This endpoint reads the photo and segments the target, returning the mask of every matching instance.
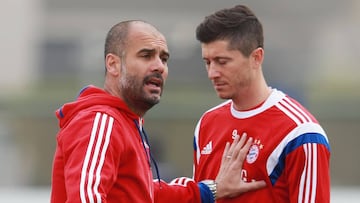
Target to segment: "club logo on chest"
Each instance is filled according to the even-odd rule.
[[[249,152],[246,158],[247,163],[251,164],[255,162],[257,159],[261,150],[263,149],[264,145],[262,144],[260,139],[255,139],[253,144],[252,145],[249,150]],[[240,136],[237,129],[234,129],[232,132],[232,139],[235,139]],[[241,136],[247,135],[246,131],[245,133],[244,131]]]

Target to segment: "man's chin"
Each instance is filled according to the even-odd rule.
[[[220,92],[217,92],[218,97],[221,99],[230,99],[232,98],[227,95]]]
[[[152,94],[148,97],[147,98],[148,103],[154,105],[159,103],[161,98],[161,96],[157,94]]]

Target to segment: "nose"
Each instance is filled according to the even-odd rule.
[[[167,63],[163,61],[160,57],[157,57],[154,62],[153,66],[152,67],[152,71],[163,73],[166,69],[167,67]]]
[[[220,75],[219,71],[217,69],[214,65],[213,63],[210,63],[207,68],[208,77],[209,79],[213,79],[219,77]]]

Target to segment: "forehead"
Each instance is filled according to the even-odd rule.
[[[135,23],[130,26],[130,29],[128,35],[128,40],[129,42],[127,48],[129,50],[138,50],[146,48],[147,49],[156,49],[156,50],[168,52],[168,49],[166,40],[164,36],[157,30],[152,26],[151,25],[139,22],[140,23]]]
[[[201,44],[202,52],[203,57],[212,57],[222,55],[225,53],[232,52],[236,50],[230,50],[229,47],[229,42],[226,40],[217,40],[209,43],[203,43]]]

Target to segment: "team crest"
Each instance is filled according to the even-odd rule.
[[[246,158],[247,163],[251,164],[255,162],[256,161],[258,157],[260,152],[263,148],[264,147],[260,140],[261,139],[256,139],[252,145],[249,150],[249,152]],[[232,139],[236,139],[236,138],[240,137],[239,133],[238,133],[237,129],[234,129],[232,132]],[[245,132],[243,132],[241,136],[246,136],[248,134]]]
[[[249,152],[246,158],[247,162],[247,163],[251,164],[255,162],[257,159],[259,155],[260,151],[263,147],[263,145],[259,139],[256,139],[251,147],[250,146]]]

